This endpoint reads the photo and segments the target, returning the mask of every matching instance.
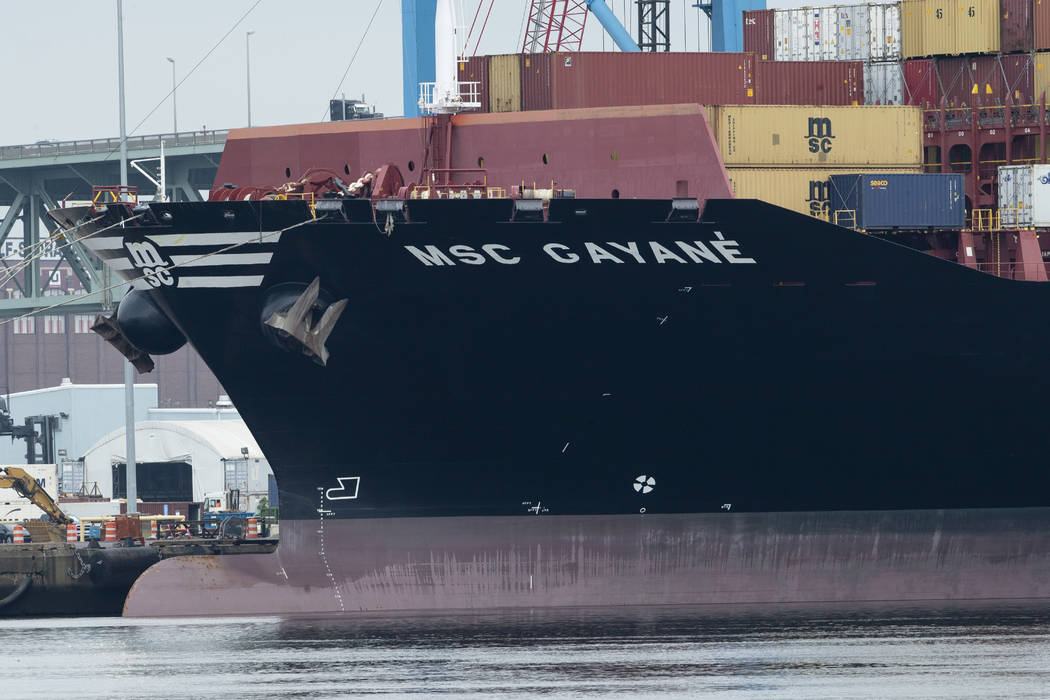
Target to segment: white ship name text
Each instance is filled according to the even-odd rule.
[[[539,249],[546,258],[561,264],[589,263],[594,264],[724,264],[756,264],[756,260],[743,254],[737,241],[724,238],[721,233],[715,232],[716,239],[711,241],[635,242],[588,242],[569,244],[554,242],[544,244]],[[486,264],[517,265],[526,257],[504,244],[489,243],[478,246],[457,244],[446,248],[434,245],[404,245],[405,250],[426,266],[482,265]]]

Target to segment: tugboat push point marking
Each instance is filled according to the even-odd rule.
[[[739,242],[725,239],[716,231],[717,240],[708,241],[640,242],[588,242],[572,245],[554,242],[545,244],[539,250],[548,257],[561,264],[590,263],[594,264],[659,263],[699,264],[704,263],[756,264],[756,260],[745,256],[739,249]],[[445,248],[433,245],[414,246],[406,244],[405,249],[426,266],[482,265],[491,262],[506,265],[518,265],[524,258],[504,244],[485,244],[479,247],[464,245],[455,245]]]

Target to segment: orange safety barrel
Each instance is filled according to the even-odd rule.
[[[158,539],[158,522],[154,519],[150,521],[150,539]]]
[[[15,524],[13,528],[13,544],[23,544],[25,540],[24,535],[24,529],[22,524]]]
[[[248,519],[247,533],[246,536],[248,538],[256,538],[259,536],[258,523],[257,518],[252,517]]]
[[[78,541],[78,526],[74,523],[69,523],[66,527],[66,543],[74,543]]]
[[[117,541],[117,529],[115,521],[107,521],[105,524],[105,541]]]

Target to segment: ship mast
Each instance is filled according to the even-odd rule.
[[[427,131],[420,185],[451,185],[451,161],[453,116],[461,111],[480,108],[477,82],[462,82],[458,81],[457,64],[459,56],[457,37],[457,19],[453,0],[438,0],[435,21],[435,81],[420,83],[419,107],[427,118]]]

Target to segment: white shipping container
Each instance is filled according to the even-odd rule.
[[[907,104],[902,69],[899,63],[864,63],[864,92],[866,105],[902,105]]]
[[[833,8],[836,19],[836,47],[837,51],[836,60],[852,60],[867,61],[870,54],[869,21],[868,5],[852,5],[850,6],[840,6]]]
[[[838,58],[836,46],[837,28],[835,8],[797,8],[776,11],[774,17],[775,60],[786,61],[809,61],[834,60]]]
[[[817,8],[801,8],[776,10],[774,14],[774,60],[814,61],[829,60],[888,61],[901,60],[900,15],[899,3],[887,4],[867,4],[835,5]]]
[[[1001,225],[1005,228],[1043,228],[1050,227],[1050,165],[1016,165],[1014,166],[999,166],[998,171],[998,204]]]
[[[888,4],[870,4],[866,6],[868,10],[869,54],[867,59],[875,62],[882,61],[901,61],[901,37],[900,6],[898,2]]]
[[[0,519],[8,520],[39,519],[43,512],[29,500],[21,496],[13,489],[0,489]],[[18,467],[25,470],[43,489],[54,501],[58,501],[58,467],[54,464],[34,464],[32,465],[4,465]]]

